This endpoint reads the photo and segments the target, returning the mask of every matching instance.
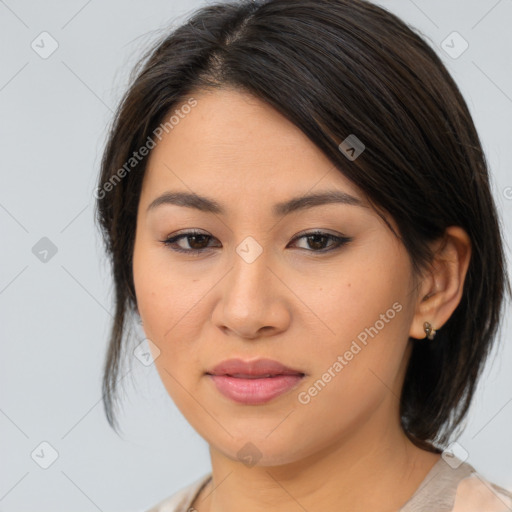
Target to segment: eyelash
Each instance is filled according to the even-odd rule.
[[[161,241],[166,246],[177,252],[198,256],[203,253],[209,252],[209,248],[197,249],[184,249],[176,246],[175,243],[184,238],[198,236],[202,236],[208,238],[215,238],[210,235],[196,231],[190,231],[171,237]],[[353,239],[352,237],[338,236],[328,233],[320,231],[311,231],[303,234],[293,239],[292,242],[305,238],[313,236],[321,236],[335,241],[334,248],[318,250],[313,250],[303,249],[309,252],[320,253],[324,253],[339,249],[343,246],[351,242]]]

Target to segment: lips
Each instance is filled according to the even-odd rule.
[[[274,360],[268,359],[260,359],[253,361],[244,361],[240,359],[229,359],[218,364],[206,373],[210,375],[225,376],[229,376],[237,378],[253,379],[258,378],[268,378],[285,375],[291,375],[304,376],[304,372],[286,366]]]
[[[245,405],[262,405],[296,388],[302,380],[305,374],[299,370],[288,367],[276,361],[268,359],[263,359],[247,362],[240,359],[229,359],[217,365],[209,371],[205,373],[220,393],[234,402]]]

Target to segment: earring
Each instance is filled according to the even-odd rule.
[[[424,328],[426,335],[426,336],[429,340],[433,340],[436,334],[436,331],[429,322],[424,322]]]

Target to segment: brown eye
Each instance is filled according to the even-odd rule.
[[[210,238],[212,238],[207,235],[189,235],[186,237],[191,248],[196,250],[197,249],[201,249],[205,248],[204,244],[206,238],[206,243]]]
[[[338,248],[352,241],[352,238],[343,236],[337,236],[329,233],[318,231],[307,233],[294,239],[294,241],[305,239],[307,245],[306,249],[312,252],[327,252]],[[326,243],[330,240],[334,242],[330,244],[330,248],[325,249]]]
[[[204,233],[193,231],[189,231],[170,237],[160,242],[169,247],[174,251],[189,254],[198,255],[204,252],[208,252],[211,247],[207,244],[215,237]],[[352,237],[339,236],[320,231],[308,232],[296,238],[292,241],[294,242],[305,238],[307,246],[304,248],[310,252],[324,253],[338,248],[352,241]],[[188,248],[178,243],[185,239]],[[325,245],[330,241],[333,243]]]
[[[190,231],[166,239],[161,242],[165,245],[171,247],[172,250],[179,252],[193,254],[197,254],[204,252],[208,249],[208,242],[214,237],[200,232]],[[190,248],[183,247],[177,243],[184,239]]]

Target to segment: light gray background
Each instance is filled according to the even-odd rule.
[[[125,436],[119,439],[107,425],[101,401],[101,375],[109,324],[113,311],[109,271],[93,220],[93,194],[107,125],[125,87],[130,68],[148,45],[168,27],[182,22],[189,13],[206,2],[177,0],[39,2],[0,0],[0,125],[2,185],[0,191],[2,258],[0,269],[1,356],[0,389],[0,511],[142,511],[210,470],[207,446],[182,417],[164,390],[155,368],[136,364],[126,382],[127,396],[120,420]],[[462,90],[478,128],[491,169],[495,196],[503,219],[509,248],[512,228],[512,151],[510,122],[512,111],[512,68],[511,1],[395,0],[381,3],[419,29],[430,39]],[[504,319],[501,348],[493,356],[478,390],[465,433],[458,441],[469,453],[469,460],[483,475],[501,485],[512,488],[512,338],[511,324]],[[470,44],[468,50],[454,60],[439,45],[455,30]],[[56,51],[44,60],[30,45],[45,30],[59,43]],[[31,250],[45,236],[57,247],[57,253],[44,264]],[[51,453],[41,442],[47,441],[60,455],[47,470],[36,464]]]

